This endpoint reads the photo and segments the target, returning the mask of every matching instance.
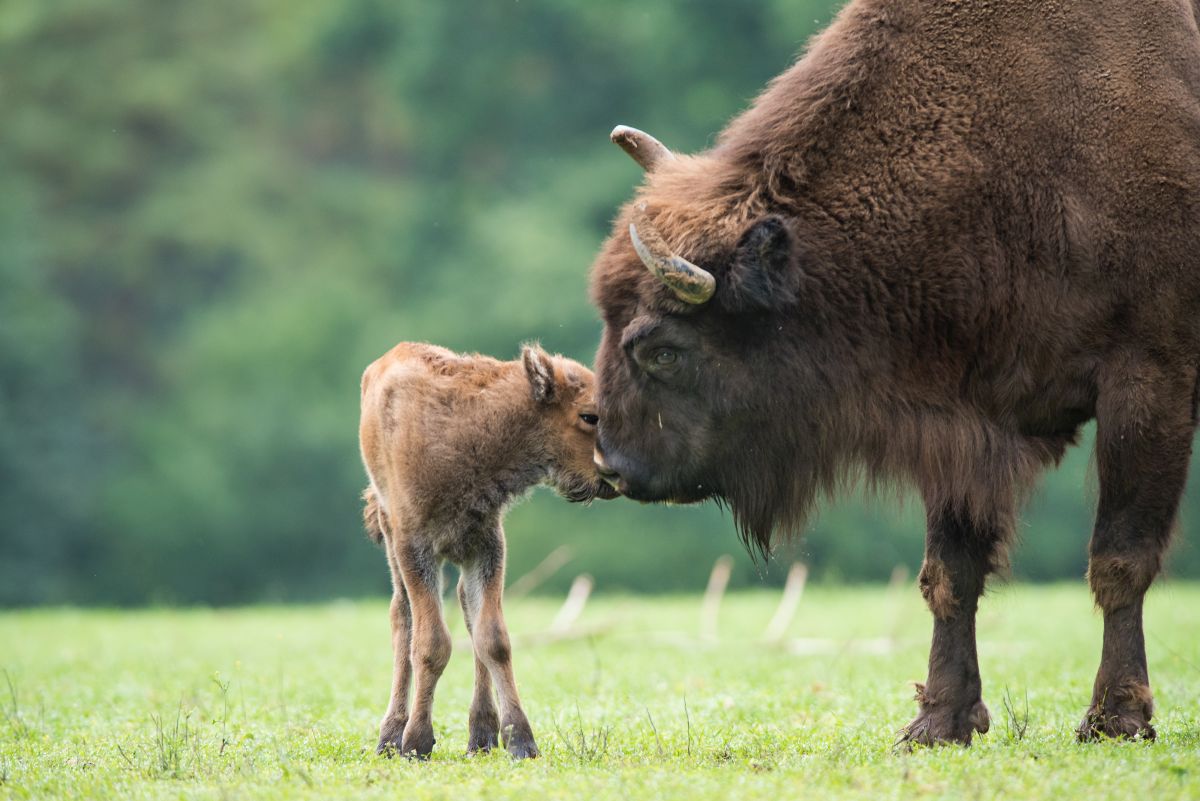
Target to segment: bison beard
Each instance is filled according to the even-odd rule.
[[[977,420],[945,414],[897,416],[868,397],[855,399],[848,390],[824,389],[821,394],[841,399],[822,412],[810,406],[805,424],[768,422],[744,433],[737,440],[743,445],[722,460],[714,497],[729,507],[741,539],[758,558],[769,558],[773,543],[801,536],[819,498],[835,498],[857,487],[876,495],[897,492],[904,486],[916,485],[927,508],[957,510],[968,523],[990,531],[996,542],[987,562],[991,571],[1005,566],[1005,546],[1012,536],[1015,507],[1029,492],[1041,466],[1058,462],[1075,437],[1017,438]],[[761,415],[764,421],[789,420],[783,408]]]
[[[801,534],[817,499],[822,494],[832,496],[847,479],[838,475],[836,463],[829,459],[817,459],[815,454],[799,459],[797,451],[778,441],[772,442],[770,434],[777,433],[765,429],[747,442],[747,446],[728,458],[720,469],[715,500],[729,508],[741,540],[756,558],[768,559],[776,537],[789,538]]]
[[[729,505],[746,546],[765,558],[774,539],[799,534],[816,500],[862,480],[870,487],[915,486],[927,510],[926,552],[919,585],[935,620],[928,679],[918,690],[919,716],[901,732],[906,743],[968,742],[989,727],[976,658],[975,613],[987,576],[1003,566],[1017,508],[1043,468],[1058,461],[1086,422],[1095,418],[1100,495],[1087,575],[1106,630],[1092,701],[1077,736],[1153,737],[1152,704],[1142,631],[1142,599],[1161,566],[1191,456],[1200,374],[1200,4],[1124,1],[946,3],[933,0],[851,0],[826,32],[700,155],[680,156],[636,129],[618,127],[612,138],[647,171],[645,184],[621,213],[593,268],[592,296],[606,324],[596,362],[600,411],[597,462],[614,483],[639,500],[715,500]]]

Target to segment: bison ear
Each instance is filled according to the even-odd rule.
[[[766,216],[753,223],[743,234],[737,244],[732,265],[723,283],[724,303],[734,310],[743,311],[778,309],[796,302],[798,290],[797,276],[793,266],[795,248],[792,235],[784,220],[777,216]]]
[[[556,384],[552,359],[539,345],[525,345],[522,350],[522,359],[528,380],[530,384],[533,400],[539,404],[551,403],[554,399]]]

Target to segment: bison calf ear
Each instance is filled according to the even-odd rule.
[[[742,311],[779,309],[797,301],[798,277],[793,265],[795,248],[792,235],[782,217],[768,216],[753,223],[743,234],[737,244],[732,265],[721,287],[724,294],[723,302],[733,310]]]
[[[522,348],[522,360],[531,388],[533,398],[536,403],[543,404],[548,403],[554,400],[556,384],[552,359],[539,345],[528,345]]]

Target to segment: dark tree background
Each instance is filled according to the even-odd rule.
[[[386,568],[359,530],[358,492],[364,481],[356,450],[357,388],[362,366],[399,339],[418,339],[510,358],[526,338],[588,361],[598,341],[599,325],[586,297],[586,271],[616,208],[640,178],[638,168],[606,140],[614,123],[637,124],[681,151],[701,148],[832,17],[838,2],[772,0],[756,3],[608,0],[352,1],[8,0],[0,5],[0,567],[0,603],[242,602],[376,593],[386,588]],[[739,551],[729,520],[714,508],[666,509],[619,502],[578,509],[540,492],[508,519],[512,574],[521,574],[561,542],[572,545],[575,561],[549,588],[559,589],[575,569],[594,573],[601,589],[696,590],[716,554]],[[896,563],[918,565],[923,537],[919,504],[852,499],[828,508],[796,550],[824,579],[884,579]],[[1036,579],[1082,576],[1094,491],[1085,488],[1089,446],[1047,479],[1025,515],[1015,573]],[[734,582],[778,581],[783,566],[756,567],[741,554]],[[1200,575],[1200,554],[1186,543],[1175,550],[1174,574]]]

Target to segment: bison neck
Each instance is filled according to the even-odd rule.
[[[481,470],[476,496],[476,506],[481,510],[489,510],[499,515],[507,505],[547,478],[550,473],[550,460],[540,439],[537,411],[518,407],[496,420],[496,427],[488,434],[504,445],[497,447],[495,455]]]
[[[731,460],[727,496],[748,539],[765,545],[773,531],[800,532],[817,497],[836,494],[861,481],[875,488],[915,486],[930,509],[950,509],[980,523],[1008,532],[1016,505],[1044,465],[1057,461],[1095,409],[1094,346],[1088,323],[1073,319],[1075,310],[1050,308],[1057,293],[1039,296],[1035,282],[1014,279],[1007,266],[962,259],[962,253],[938,254],[914,247],[917,259],[877,260],[846,235],[840,248],[809,252],[798,306],[787,311],[775,342],[766,346],[764,363],[788,366],[771,370],[770,397],[755,411],[770,424],[749,433],[742,456]],[[1066,321],[1052,329],[1046,321]]]
[[[507,506],[548,476],[550,468],[544,445],[540,440],[540,412],[530,407],[527,388],[523,374],[513,380],[513,387],[500,390],[489,388],[489,395],[481,398],[478,408],[464,411],[463,428],[445,434],[452,451],[470,455],[469,459],[454,463],[452,475],[444,475],[436,482],[439,487],[453,487],[453,492],[438,492],[436,518],[454,528],[491,530],[498,524]],[[494,395],[507,394],[512,401],[496,404]]]

